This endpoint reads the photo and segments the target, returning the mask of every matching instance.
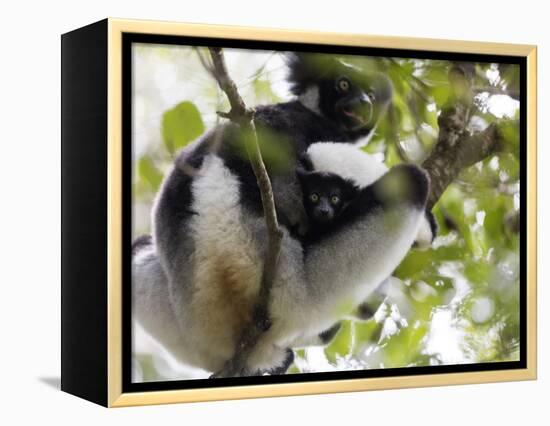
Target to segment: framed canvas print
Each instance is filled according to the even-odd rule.
[[[62,35],[62,390],[106,406],[117,406],[536,379],[536,50],[535,46],[290,31],[205,25],[108,19]]]

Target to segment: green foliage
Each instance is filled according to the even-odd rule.
[[[499,123],[499,130],[504,140],[504,147],[502,147],[512,153],[516,153],[519,152],[519,147],[520,141],[518,127],[516,123],[508,121],[504,121]]]
[[[399,330],[397,334],[388,339],[386,343],[382,345],[385,357],[384,362],[384,367],[399,367],[425,364],[424,357],[420,356],[421,345],[420,344],[426,335],[428,329],[425,322],[418,321],[415,326],[406,327]]]
[[[139,159],[138,164],[138,170],[140,178],[148,184],[153,191],[157,191],[163,178],[162,174],[154,164],[151,158],[144,156]]]
[[[275,103],[280,101],[280,99],[272,89],[270,81],[264,78],[257,77],[253,81],[253,87],[255,94],[259,101],[267,103]]]
[[[203,133],[205,129],[201,114],[195,105],[189,101],[184,101],[164,113],[162,121],[162,134],[164,143],[167,150],[172,154],[179,149],[185,146]]]
[[[289,172],[292,163],[291,159],[293,155],[293,150],[291,142],[285,135],[257,125],[256,129],[258,145],[261,151],[264,164],[269,172],[280,173]],[[248,161],[247,141],[248,135],[243,135],[235,146],[239,156]]]
[[[152,202],[155,194],[158,190],[164,177],[164,170],[171,165],[176,151],[190,143],[204,132],[205,126],[201,114],[195,104],[189,101],[184,101],[163,113],[160,127],[164,144],[156,144],[137,159],[137,174],[138,180],[134,184],[134,198],[138,201]],[[158,52],[161,57],[167,55],[166,50],[162,49]]]
[[[351,352],[352,348],[353,336],[352,325],[351,321],[343,321],[342,326],[335,337],[330,346],[326,349],[325,353],[329,361],[335,363],[338,357],[342,357]]]

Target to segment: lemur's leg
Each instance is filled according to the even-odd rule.
[[[286,357],[284,360],[283,364],[268,371],[269,375],[280,375],[285,373],[292,364],[294,361],[294,353],[291,349],[287,349],[286,352]]]

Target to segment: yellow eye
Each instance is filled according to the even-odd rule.
[[[340,198],[338,196],[334,195],[331,198],[331,203],[335,205],[339,203],[340,202]]]
[[[310,198],[311,201],[315,203],[319,201],[319,198],[318,194],[314,193],[312,193],[309,198]]]
[[[338,88],[341,92],[345,92],[349,91],[351,85],[348,79],[344,78],[343,78],[338,81]]]

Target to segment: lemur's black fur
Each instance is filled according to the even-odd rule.
[[[360,190],[353,182],[335,174],[311,171],[307,171],[297,168],[297,175],[301,186],[303,197],[303,202],[308,220],[308,229],[304,239],[305,241],[318,239],[331,228],[335,225],[340,215],[355,197],[359,194]]]

